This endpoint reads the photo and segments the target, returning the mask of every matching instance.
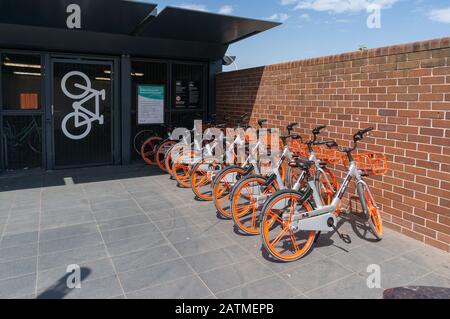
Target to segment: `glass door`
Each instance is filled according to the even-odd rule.
[[[52,60],[53,79],[52,88],[53,140],[54,166],[58,168],[65,167],[74,167],[113,164],[113,118],[112,114],[113,106],[113,63],[106,62],[79,60]]]

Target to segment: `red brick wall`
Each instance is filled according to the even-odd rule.
[[[385,226],[446,251],[450,250],[450,38],[434,40],[369,50],[218,74],[217,79],[217,112],[219,116],[231,116],[235,118],[246,111],[252,114],[251,122],[254,126],[257,117],[270,119],[270,126],[283,128],[290,122],[300,122],[298,132],[304,135],[309,134],[313,127],[324,124],[329,126],[325,136],[337,140],[340,144],[347,145],[356,129],[374,126],[376,131],[360,145],[362,149],[384,152],[388,155],[390,170],[385,177],[371,177],[370,182],[382,210]]]

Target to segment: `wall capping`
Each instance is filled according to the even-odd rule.
[[[244,75],[249,73],[267,70],[267,71],[282,70],[305,66],[310,66],[352,61],[395,55],[412,53],[424,51],[435,50],[446,48],[450,48],[450,37],[441,38],[402,44],[370,49],[362,51],[347,52],[340,54],[287,62],[251,68],[234,71],[219,73],[218,76],[225,74],[240,74]]]

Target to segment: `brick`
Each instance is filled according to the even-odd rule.
[[[431,238],[425,237],[425,244],[427,244],[439,249],[449,252],[449,245],[440,241],[436,240]]]

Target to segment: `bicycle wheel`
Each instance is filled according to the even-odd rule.
[[[169,149],[165,158],[164,164],[167,171],[172,177],[174,177],[173,172],[173,166],[174,164],[181,155],[182,157],[182,153],[184,146],[182,145],[178,145],[178,144],[173,146]]]
[[[240,181],[233,192],[231,200],[231,208],[232,218],[236,226],[243,232],[250,235],[257,235],[260,231],[260,215],[261,209],[264,203],[270,196],[272,194],[276,192],[276,188],[273,184],[268,186],[264,186],[267,180],[267,179],[261,176],[254,175],[246,178]]]
[[[141,150],[142,146],[146,140],[147,141],[150,137],[154,137],[155,135],[153,131],[154,130],[142,130],[136,134],[133,140],[133,145],[135,152],[139,155],[141,155]]]
[[[191,169],[194,162],[195,152],[189,151],[186,153],[179,157],[174,163],[172,167],[172,172],[174,177],[180,186],[187,188],[191,187]]]
[[[173,146],[177,144],[177,143],[178,142],[169,140],[164,142],[159,145],[156,151],[155,158],[155,160],[158,166],[162,171],[167,173],[167,171],[165,165],[165,158],[169,149]]]
[[[242,178],[245,171],[242,167],[236,166],[231,166],[219,172],[216,178],[213,188],[213,201],[217,210],[221,216],[227,219],[232,219],[231,213],[230,196],[233,188],[240,179]]]
[[[367,188],[359,185],[358,189],[358,193],[360,198],[361,204],[368,221],[369,226],[375,237],[378,241],[382,240],[384,232],[383,229],[382,220],[377,206]]]
[[[272,196],[265,204],[262,210],[261,223],[261,236],[263,245],[267,252],[271,254],[276,260],[284,262],[290,262],[295,261],[303,257],[312,247],[316,235],[316,231],[297,231],[291,221],[294,215],[313,211],[313,207],[308,201],[300,202],[302,195],[301,193],[288,190],[283,190]]]
[[[143,144],[141,148],[140,154],[145,163],[149,165],[151,165],[155,164],[155,155],[157,147],[162,143],[163,139],[159,137],[150,137],[150,138],[146,140]]]
[[[213,197],[211,183],[212,185],[213,177],[218,172],[225,166],[215,163],[205,163],[201,162],[194,165],[191,171],[191,186],[194,193],[199,199],[206,201],[212,201]]]

